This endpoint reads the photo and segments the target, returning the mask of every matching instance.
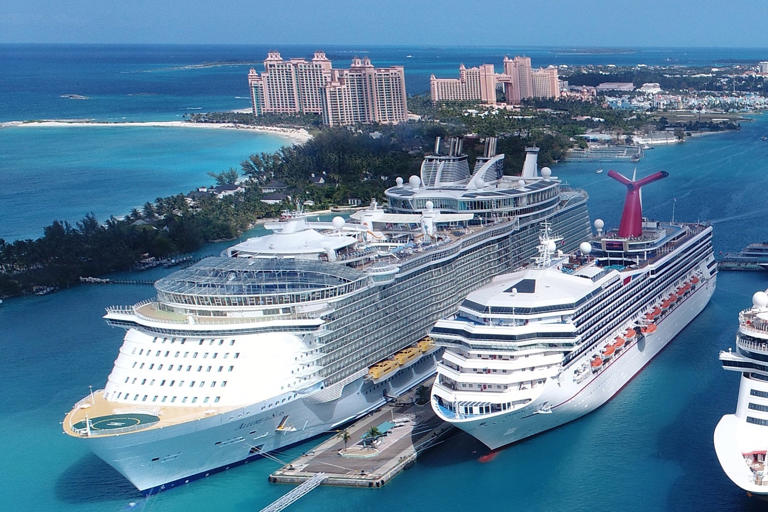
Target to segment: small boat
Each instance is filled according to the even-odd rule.
[[[652,323],[642,327],[641,330],[644,334],[651,333],[655,332],[656,328],[657,328],[655,324],[653,323]]]
[[[594,355],[596,356],[592,359],[590,364],[593,371],[596,371],[603,364],[603,360],[600,356],[596,355]]]
[[[616,337],[615,339],[614,346],[617,350],[623,348],[626,342],[625,338],[620,337]]]
[[[603,173],[603,169],[601,168],[595,171],[596,174],[601,174]]]
[[[630,328],[628,328],[625,333],[624,336],[625,338],[630,339],[636,335],[636,333],[634,329]]]
[[[615,351],[615,346],[612,344],[606,344],[602,352],[603,353],[603,357],[608,357],[612,356]]]

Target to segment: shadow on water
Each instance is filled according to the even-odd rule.
[[[136,488],[114,469],[93,454],[88,454],[72,464],[62,472],[56,483],[55,489],[56,495],[61,501],[72,504],[76,504],[122,500],[139,500],[144,497]]]
[[[489,454],[490,449],[473,437],[466,433],[455,428],[442,442],[420,454],[417,460],[417,465],[428,468],[432,467],[441,468],[452,465],[462,464],[471,461],[476,461],[482,457]]]

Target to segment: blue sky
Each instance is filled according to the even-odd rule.
[[[75,43],[144,43],[299,44],[440,45],[453,46],[472,45],[671,46],[768,47],[768,2],[761,0],[632,0],[536,0],[436,1],[414,0],[210,0],[4,0],[0,6],[0,42]]]

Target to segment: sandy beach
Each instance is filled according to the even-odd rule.
[[[106,122],[82,120],[36,120],[34,121],[10,121],[0,123],[0,128],[13,127],[24,127],[28,126],[37,127],[162,127],[185,128],[212,129],[239,130],[249,130],[255,132],[279,136],[290,140],[294,143],[301,144],[309,140],[313,137],[304,129],[246,125],[230,123],[198,123],[183,121],[159,121],[137,122]]]

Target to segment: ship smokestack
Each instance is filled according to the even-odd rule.
[[[523,167],[521,176],[523,179],[530,178],[537,178],[537,161],[539,149],[538,147],[526,147],[526,156]]]
[[[642,235],[642,206],[640,198],[640,190],[643,186],[668,176],[667,171],[660,171],[639,180],[635,181],[630,180],[614,170],[610,170],[607,175],[623,184],[627,187],[627,191],[619,229],[619,236],[627,238],[632,237],[638,237]]]

